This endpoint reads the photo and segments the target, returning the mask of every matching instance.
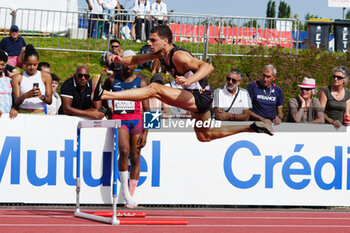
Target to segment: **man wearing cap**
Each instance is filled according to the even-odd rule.
[[[291,99],[288,102],[289,111],[287,120],[288,122],[305,123],[314,123],[323,124],[325,121],[324,114],[320,103],[318,99],[313,97],[315,93],[317,88],[315,79],[305,77],[302,82],[302,83],[298,85],[300,91],[298,96]]]
[[[226,77],[226,83],[224,87],[219,88],[214,91],[214,98],[212,107],[213,107],[216,119],[220,120],[229,121],[245,121],[249,120],[250,113],[249,111],[252,107],[251,98],[250,100],[249,93],[244,89],[239,87],[242,81],[242,72],[238,69],[232,68],[228,73]]]
[[[283,110],[284,100],[281,88],[273,82],[277,77],[277,71],[273,65],[269,64],[264,67],[262,73],[261,78],[248,84],[247,90],[250,96],[252,103],[252,109],[250,112],[250,118],[253,120],[259,120],[271,124],[272,122],[276,125],[281,124],[283,117]]]
[[[10,36],[8,37],[3,38],[0,43],[0,49],[4,50],[8,55],[8,64],[15,67],[17,66],[22,67],[23,65],[23,54],[25,49],[26,43],[24,39],[20,36],[20,32],[18,26],[14,25],[13,24],[10,28]]]
[[[123,193],[127,208],[133,208],[137,206],[137,202],[133,198],[139,178],[140,172],[140,157],[141,149],[145,146],[148,132],[147,129],[143,129],[143,122],[142,111],[150,111],[149,106],[149,100],[138,101],[112,100],[112,119],[116,119],[121,120],[121,127],[119,130],[119,150],[120,156],[118,162],[120,180],[121,180],[122,193]],[[123,90],[134,89],[147,86],[147,82],[134,73],[135,65],[123,65],[121,73],[114,73],[113,75],[109,76],[105,83],[103,88],[107,90],[111,90],[114,92],[118,92]],[[137,55],[133,50],[126,50],[121,57],[128,57]],[[129,157],[131,162],[130,179],[129,178],[128,166],[129,167],[128,161]]]

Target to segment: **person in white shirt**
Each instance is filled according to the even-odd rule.
[[[232,121],[247,121],[249,118],[249,111],[252,107],[251,99],[247,90],[239,87],[242,81],[242,72],[238,69],[232,68],[228,73],[226,79],[226,83],[224,87],[219,88],[215,90],[214,94],[214,98],[212,106],[214,110],[214,116],[217,120]]]
[[[90,15],[88,23],[88,33],[89,37],[92,37],[97,38],[98,34],[98,21],[93,19],[102,19],[103,17],[102,12],[103,14],[103,9],[98,0],[86,0],[88,7],[90,11]]]
[[[102,39],[107,39],[107,37],[110,37],[110,24],[109,20],[114,18],[115,10],[116,6],[117,8],[118,0],[98,0],[103,9],[103,17],[106,21],[104,23],[102,35]]]
[[[167,5],[161,0],[155,0],[157,1],[153,3],[151,7],[152,23],[153,26],[156,26],[162,24],[167,25]]]
[[[145,37],[148,42],[150,31],[150,19],[148,15],[151,13],[150,5],[151,5],[149,1],[147,0],[135,0],[135,4],[133,10],[133,11],[136,15],[135,20],[136,43],[140,43],[142,38],[142,23],[144,23],[145,33]]]

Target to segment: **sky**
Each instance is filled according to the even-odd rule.
[[[168,10],[173,10],[176,12],[192,13],[209,14],[213,14],[221,16],[237,16],[260,17],[265,17],[268,0],[162,0],[167,4]],[[343,15],[343,9],[335,7],[328,7],[328,0],[284,0],[291,8],[292,16],[297,14],[299,19],[304,20],[305,15],[308,13],[319,16],[320,18],[329,19],[342,19]],[[119,0],[121,4],[130,9],[133,5],[135,0]],[[78,0],[79,4],[79,7],[86,6],[86,0]],[[277,13],[280,0],[276,0],[276,15]],[[152,4],[156,0],[150,0]]]

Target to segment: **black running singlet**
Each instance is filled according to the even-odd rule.
[[[192,56],[193,56],[190,52],[185,49],[184,49],[173,44],[174,48],[171,50],[170,55],[170,63],[171,64],[167,65],[164,59],[160,57],[160,62],[166,67],[167,71],[169,71],[174,78],[177,76],[183,76],[187,78],[191,76],[196,72],[191,70],[190,70],[184,73],[179,73],[176,68],[172,60],[174,53],[179,50],[187,52]],[[206,77],[202,79],[195,83],[194,83],[187,87],[183,87],[186,89],[193,90],[198,89],[209,90],[210,88],[207,78],[208,77]]]

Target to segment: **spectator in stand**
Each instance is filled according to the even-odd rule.
[[[103,19],[103,9],[98,0],[86,0],[88,7],[90,11],[90,18],[88,24],[88,36],[91,37],[97,38],[99,33],[100,35],[101,33],[101,32],[99,28],[99,19]]]
[[[51,73],[51,67],[49,63],[47,62],[40,62],[38,65],[38,70],[41,71]]]
[[[78,66],[73,76],[68,79],[62,84],[61,91],[61,98],[62,104],[59,110],[59,114],[64,114],[74,116],[81,116],[88,117],[94,119],[101,120],[104,116],[103,112],[99,111],[102,106],[101,101],[91,101],[92,85],[90,78],[90,74],[89,70],[87,66],[81,65],[83,66]]]
[[[33,45],[30,44],[26,46],[24,54],[24,63],[25,71],[21,74],[16,74],[13,78],[13,89],[15,101],[15,105],[19,107],[19,113],[33,113],[44,114],[45,112],[44,108],[46,104],[52,104],[52,84],[51,77],[50,73],[38,71],[37,69],[39,61],[39,56]]]
[[[282,108],[284,104],[284,100],[281,88],[273,82],[277,77],[277,71],[273,65],[269,64],[264,67],[262,73],[260,80],[253,81],[249,84],[247,89],[249,94],[252,101],[252,109],[250,112],[251,116],[249,117],[253,120],[259,120],[271,124],[272,122],[276,125],[281,124],[283,117],[283,113]]]
[[[342,66],[334,67],[332,78],[332,85],[326,86],[321,88],[319,97],[321,105],[324,110],[325,115],[325,119],[327,123],[334,125],[334,127],[338,128],[343,125],[350,126],[350,90],[345,87],[349,80],[349,71],[346,67]]]
[[[141,43],[142,35],[142,25],[144,22],[145,33],[145,37],[148,42],[150,31],[150,19],[148,15],[151,13],[150,4],[151,3],[147,0],[135,0],[133,11],[136,15],[135,20],[136,43]]]
[[[151,8],[152,22],[153,27],[157,26],[162,24],[167,25],[167,5],[161,0],[157,0],[152,4]]]
[[[119,173],[124,197],[126,201],[126,207],[133,208],[137,206],[137,202],[133,198],[139,178],[140,172],[140,158],[141,148],[145,147],[148,130],[143,128],[142,111],[149,111],[149,100],[137,101],[125,101],[113,100],[112,108],[113,110],[112,119],[116,119],[121,120],[121,127],[119,131],[119,145],[120,157],[118,161]],[[127,66],[123,66],[122,73],[116,73],[108,78],[104,85],[107,90],[118,91],[143,87],[147,87],[147,83],[140,77],[134,73],[135,65],[131,65]],[[124,51],[123,57],[127,57],[135,55],[137,54],[131,50]],[[129,156],[130,158],[131,167],[130,174],[130,178],[129,180],[128,163]]]
[[[13,91],[11,82],[12,82],[11,78],[5,74],[6,61],[7,62],[8,61],[8,57],[6,53],[2,50],[0,50],[0,118],[4,113],[8,113],[10,118],[12,119],[16,117],[18,115],[18,111],[15,109],[14,104]]]
[[[104,57],[105,63],[105,67],[103,70],[102,75],[108,75],[114,73],[112,72],[117,73],[121,72],[122,68],[122,65],[119,63],[113,63],[113,60],[112,62],[111,58],[113,55],[117,55],[121,56],[123,55],[123,51],[121,48],[120,41],[116,39],[114,39],[110,41],[110,45],[111,47],[110,51],[106,53]]]
[[[316,92],[316,88],[317,88],[315,79],[305,77],[300,85],[298,85],[300,91],[298,96],[291,99],[288,102],[289,111],[287,120],[288,122],[305,123],[310,123],[323,124],[325,120],[324,119],[324,114],[320,103],[318,99],[313,97]]]
[[[102,35],[102,39],[106,39],[110,37],[110,25],[109,20],[114,18],[115,10],[116,6],[117,8],[118,1],[116,0],[99,0],[101,7],[102,5],[103,11],[103,17],[105,21],[104,23]]]
[[[3,38],[0,43],[0,49],[5,51],[8,55],[8,64],[14,67],[18,66],[21,67],[23,66],[23,55],[26,44],[25,40],[20,36],[20,32],[18,26],[14,25],[13,24],[10,28],[10,36],[8,37]]]
[[[228,73],[226,77],[226,83],[224,87],[219,88],[214,91],[214,98],[212,106],[214,110],[214,116],[217,120],[230,121],[245,121],[249,120],[250,114],[250,110],[252,106],[251,100],[248,92],[244,89],[239,87],[242,81],[242,72],[238,69],[232,68]]]
[[[59,85],[60,78],[56,75],[57,74],[51,73],[52,81],[52,88],[53,92],[52,99],[52,103],[49,105],[47,105],[47,114],[50,115],[57,115],[60,107],[61,105],[61,99],[58,93],[56,92]]]

